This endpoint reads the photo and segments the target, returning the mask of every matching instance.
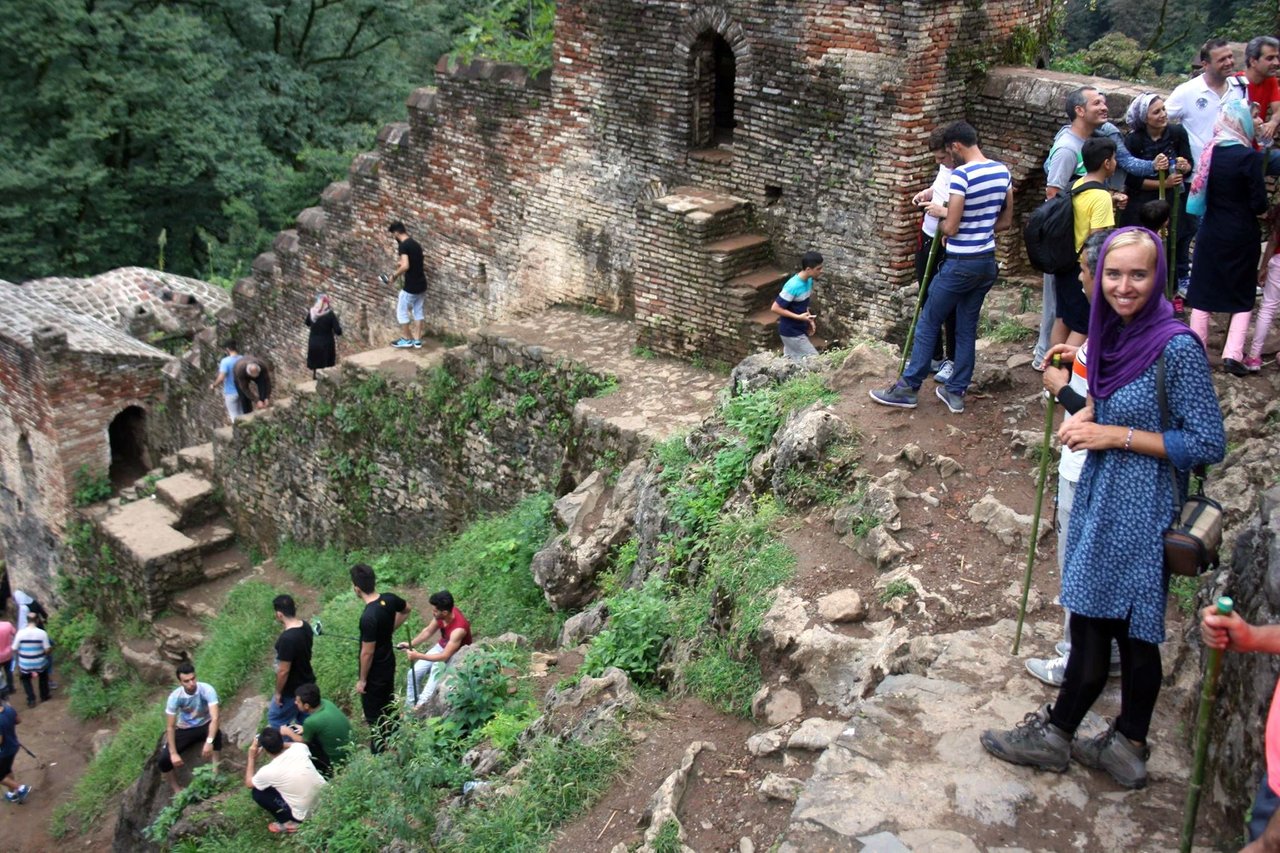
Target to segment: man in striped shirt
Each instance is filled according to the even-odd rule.
[[[910,359],[904,373],[890,388],[870,391],[871,399],[879,404],[902,408],[916,408],[918,391],[928,373],[940,325],[953,308],[957,314],[955,368],[950,377],[936,387],[936,394],[952,413],[964,412],[964,396],[972,378],[975,362],[975,346],[981,306],[999,273],[995,258],[995,232],[1009,228],[1012,221],[1013,207],[1010,172],[1003,164],[986,158],[978,146],[977,131],[965,121],[957,121],[945,129],[942,140],[954,163],[947,205],[930,203],[925,210],[941,220],[940,230],[947,239],[945,261],[931,283],[916,328]]]
[[[48,635],[43,629],[43,618],[32,611],[28,617],[27,625],[16,633],[13,643],[13,651],[16,656],[16,666],[26,694],[28,708],[36,705],[36,697],[32,682],[32,675],[38,676],[40,697],[41,702],[50,700],[49,673],[51,662],[51,645]]]

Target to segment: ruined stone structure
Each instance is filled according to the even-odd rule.
[[[905,320],[913,293],[911,259],[919,219],[903,187],[926,185],[933,165],[923,143],[931,127],[962,117],[979,94],[981,70],[1005,60],[1028,60],[1040,47],[1051,4],[1045,0],[985,4],[956,0],[783,3],[772,0],[727,0],[721,3],[564,0],[558,4],[553,69],[535,80],[514,66],[441,62],[435,89],[419,89],[409,100],[409,121],[384,127],[377,150],[357,157],[347,180],[328,187],[319,207],[304,211],[236,287],[244,338],[298,365],[304,354],[291,334],[317,290],[330,293],[350,332],[344,346],[384,345],[393,335],[394,289],[379,285],[377,275],[395,264],[387,221],[403,219],[427,252],[429,326],[436,332],[458,332],[558,303],[592,305],[636,319],[641,345],[660,352],[736,361],[758,343],[773,343],[770,316],[760,313],[803,250],[818,248],[828,260],[815,302],[824,335],[885,334]],[[1059,121],[1032,132],[1044,149]]]
[[[166,453],[197,437],[200,424],[214,424],[206,405],[219,403],[209,395],[187,394],[190,384],[200,388],[199,347],[190,348],[191,338],[231,305],[228,293],[199,281],[142,269],[123,269],[89,279],[43,279],[19,285],[0,282],[4,321],[0,328],[0,534],[12,585],[48,596],[52,591],[62,532],[72,505],[80,469],[98,476],[108,474],[120,482],[141,476]],[[160,347],[180,348],[187,353],[181,360]]]

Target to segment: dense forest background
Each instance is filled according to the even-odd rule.
[[[46,275],[86,275],[136,263],[229,283],[333,180],[343,176],[354,153],[371,148],[380,125],[404,117],[404,100],[412,89],[430,83],[435,62],[444,52],[481,53],[538,68],[549,64],[554,0],[0,0],[0,207],[0,278],[18,282]],[[1211,34],[1237,39],[1278,31],[1277,0],[1063,0],[1050,53],[1051,68],[1170,83],[1185,75],[1200,43]]]

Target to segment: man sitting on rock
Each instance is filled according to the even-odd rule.
[[[461,647],[472,643],[471,627],[468,620],[454,605],[453,597],[449,591],[443,590],[430,595],[429,602],[433,608],[434,619],[409,643],[402,643],[398,646],[405,651],[411,665],[406,688],[406,705],[411,708],[423,706],[434,694],[438,687],[440,679],[447,669],[450,660]],[[435,643],[428,653],[412,651],[413,646],[429,642],[435,639]]]
[[[170,694],[166,703],[166,731],[157,755],[157,764],[163,778],[167,779],[174,793],[181,792],[181,787],[172,771],[176,767],[183,767],[182,751],[203,739],[202,758],[212,757],[215,774],[222,746],[222,735],[219,729],[219,699],[212,685],[197,681],[194,666],[189,662],[183,662],[175,671],[181,685]]]
[[[310,749],[312,761],[323,777],[331,778],[334,765],[342,763],[348,755],[352,742],[350,721],[332,701],[322,698],[318,686],[312,683],[300,685],[296,690],[294,700],[300,715],[303,719],[301,726],[284,725],[279,728],[280,734],[291,741],[305,743]]]
[[[308,747],[303,743],[285,744],[279,730],[268,726],[261,731],[248,751],[244,780],[255,802],[276,819],[267,825],[271,833],[294,833],[306,816],[319,791],[326,783],[313,765]],[[271,757],[270,763],[255,771],[256,761],[261,750]]]

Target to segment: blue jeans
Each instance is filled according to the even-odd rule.
[[[946,261],[932,281],[917,325],[909,362],[902,379],[917,391],[928,374],[940,327],[952,310],[956,311],[956,354],[953,375],[946,383],[947,390],[957,394],[964,394],[971,381],[975,365],[975,347],[980,311],[986,295],[996,281],[998,269],[993,252],[975,257],[947,255]]]
[[[1253,805],[1250,814],[1248,825],[1248,838],[1250,842],[1257,840],[1264,832],[1268,823],[1280,804],[1280,798],[1271,789],[1268,782],[1268,776],[1264,773]]]
[[[300,724],[310,715],[302,713],[298,710],[292,695],[286,695],[281,698],[281,703],[277,704],[273,698],[269,700],[267,712],[267,721],[269,726],[277,729],[281,726],[296,722]]]

